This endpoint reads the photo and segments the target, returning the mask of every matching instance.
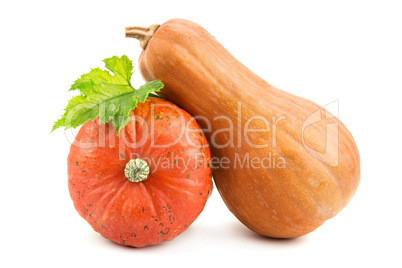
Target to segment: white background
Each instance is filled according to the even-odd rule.
[[[229,267],[229,265],[275,267],[361,267],[370,264],[383,267],[402,267],[402,220],[401,216],[402,116],[400,100],[402,89],[402,1],[206,1],[38,1],[2,1],[0,7],[1,47],[0,51],[1,115],[1,201],[0,242],[2,246],[0,263],[2,267],[40,267],[54,265],[65,267]],[[203,212],[189,229],[171,242],[140,249],[123,247],[106,240],[96,233],[75,211],[67,190],[66,159],[70,144],[62,128],[50,134],[53,122],[58,119],[72,94],[68,90],[73,81],[92,67],[102,67],[102,59],[115,55],[127,54],[135,63],[134,86],[143,83],[136,65],[141,49],[137,40],[124,38],[124,27],[133,25],[147,26],[178,17],[193,20],[208,30],[238,59],[266,80],[277,87],[312,100],[323,106],[334,101],[339,101],[338,115],[353,134],[360,151],[362,173],[360,186],[353,200],[342,212],[312,233],[300,238],[289,240],[277,240],[261,237],[248,230],[226,209],[217,191],[213,193]]]

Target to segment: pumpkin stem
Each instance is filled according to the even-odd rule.
[[[146,180],[149,174],[149,167],[148,163],[144,160],[140,158],[134,158],[129,161],[126,165],[124,172],[127,179],[132,182],[141,182]]]
[[[138,39],[142,48],[144,51],[149,41],[153,35],[160,25],[156,24],[154,24],[148,27],[140,27],[134,26],[125,28],[125,37],[129,37]]]

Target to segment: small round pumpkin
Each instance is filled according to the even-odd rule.
[[[69,191],[75,207],[78,212],[92,227],[96,231],[106,238],[120,244],[135,247],[143,247],[171,240],[188,228],[202,211],[212,188],[212,179],[210,163],[210,151],[203,133],[194,119],[186,112],[170,102],[157,98],[149,98],[143,103],[139,103],[137,108],[131,111],[130,121],[117,135],[111,123],[100,124],[98,119],[88,122],[81,127],[70,149],[68,160],[68,181]]]

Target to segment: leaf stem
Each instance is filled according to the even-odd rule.
[[[148,97],[152,97],[156,98],[163,99],[162,97],[156,94],[150,93],[149,92]]]

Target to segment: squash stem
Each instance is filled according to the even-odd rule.
[[[149,41],[160,25],[156,24],[154,24],[148,27],[139,27],[135,26],[127,27],[125,29],[125,37],[129,37],[139,39],[142,50],[143,49],[144,51]]]
[[[148,163],[144,160],[140,158],[134,158],[129,161],[126,165],[124,172],[127,179],[132,182],[141,182],[146,180],[149,174],[149,167]]]

